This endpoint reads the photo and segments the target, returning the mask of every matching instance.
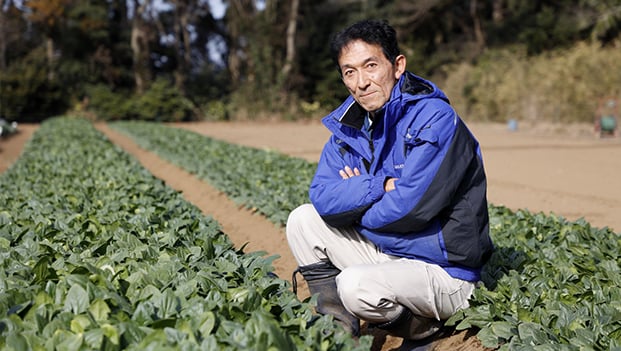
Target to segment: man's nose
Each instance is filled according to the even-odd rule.
[[[358,76],[358,87],[362,89],[363,89],[369,86],[370,82],[370,80],[368,74],[361,72]]]

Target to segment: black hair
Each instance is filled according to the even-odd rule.
[[[338,60],[342,49],[351,42],[357,40],[361,40],[369,44],[381,46],[383,52],[387,59],[394,65],[396,58],[400,53],[396,36],[396,32],[394,28],[390,26],[386,20],[362,20],[354,24],[335,34],[332,39],[330,44],[330,48],[332,59],[340,73]]]

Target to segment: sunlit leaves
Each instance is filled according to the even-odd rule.
[[[491,233],[497,249],[482,273],[485,285],[476,290],[470,308],[455,316],[449,321],[460,329],[475,326],[481,329],[478,335],[484,345],[512,350],[533,346],[543,349],[578,350],[582,347],[606,350],[618,347],[618,332],[621,328],[621,295],[619,288],[621,260],[621,236],[607,229],[592,228],[585,220],[570,222],[556,215],[535,214],[525,211],[513,212],[505,208],[490,206]]]
[[[234,247],[216,223],[182,198],[180,194],[149,174],[134,160],[113,145],[84,120],[63,118],[47,120],[37,132],[14,167],[0,176],[0,336],[0,348],[77,350],[82,349],[116,350],[120,349],[141,350],[237,350],[259,344],[268,349],[278,349],[282,346],[327,344],[331,350],[368,350],[370,340],[364,339],[357,343],[335,324],[312,316],[312,305],[300,301],[290,292],[288,282],[271,276],[273,259],[261,253],[248,254]],[[325,331],[327,336],[311,341]]]

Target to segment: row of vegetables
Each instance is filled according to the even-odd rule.
[[[0,178],[0,350],[359,350],[369,350],[371,341],[369,336],[354,340],[330,318],[314,315],[312,307],[314,300],[300,301],[290,290],[290,283],[273,275],[272,258],[260,253],[247,253],[235,248],[216,222],[148,172],[132,158],[110,142],[86,120],[58,116],[43,123],[26,146],[20,158]]]
[[[168,127],[164,124],[135,121],[114,122],[110,126],[134,139],[138,145],[153,152],[211,184],[226,193],[228,197],[238,204],[257,211],[278,225],[284,225],[291,210],[303,203],[308,202],[308,190],[316,165],[301,159],[286,156],[272,150],[251,148],[224,142],[185,130]]]
[[[475,292],[469,308],[453,316],[447,323],[459,330],[468,329],[478,330],[477,336],[485,346],[507,350],[621,350],[621,236],[607,228],[594,228],[585,220],[569,221],[554,214],[533,213],[523,210],[513,211],[501,206],[490,205],[490,231],[497,249],[483,271],[483,283]],[[278,225],[283,225],[289,212],[299,204],[308,201],[307,190],[316,164],[278,154],[269,150],[260,150],[234,145],[185,130],[149,122],[117,122],[111,126],[131,137],[139,144],[214,185],[238,202],[261,213]]]

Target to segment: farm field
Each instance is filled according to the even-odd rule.
[[[617,175],[621,168],[621,143],[617,140],[601,140],[591,137],[587,127],[561,131],[549,129],[526,130],[515,133],[508,132],[500,125],[475,125],[471,127],[481,142],[489,179],[489,198],[491,203],[516,209],[525,208],[534,211],[552,212],[572,220],[583,217],[596,227],[608,226],[619,232],[621,219],[617,215],[621,209],[621,185]],[[277,274],[287,280],[295,265],[286,244],[282,230],[253,211],[246,210],[228,200],[226,196],[188,173],[150,153],[143,150],[126,137],[103,125],[97,126],[114,142],[136,157],[143,165],[173,188],[181,191],[186,199],[199,207],[204,213],[212,215],[223,226],[223,230],[238,247],[247,243],[246,251],[261,250],[282,256],[273,263]],[[229,142],[265,149],[272,149],[315,162],[328,133],[317,123],[294,124],[288,123],[196,123],[181,126]],[[14,161],[20,150],[19,143],[24,141],[32,126],[24,126],[23,133],[0,144],[0,168]],[[466,336],[461,334],[443,341],[437,350],[483,350],[474,340],[462,341]],[[401,341],[377,338],[382,350],[397,350]]]
[[[601,139],[593,137],[591,125],[556,126],[552,125],[522,126],[515,132],[509,132],[504,124],[467,123],[481,144],[488,180],[488,199],[491,204],[507,206],[512,209],[527,209],[532,212],[554,213],[573,221],[583,217],[595,227],[607,227],[621,233],[621,176],[621,138]],[[219,139],[254,147],[277,150],[290,155],[317,162],[323,145],[329,135],[326,129],[319,123],[250,123],[246,122],[232,123],[201,123],[179,124],[178,126]]]

